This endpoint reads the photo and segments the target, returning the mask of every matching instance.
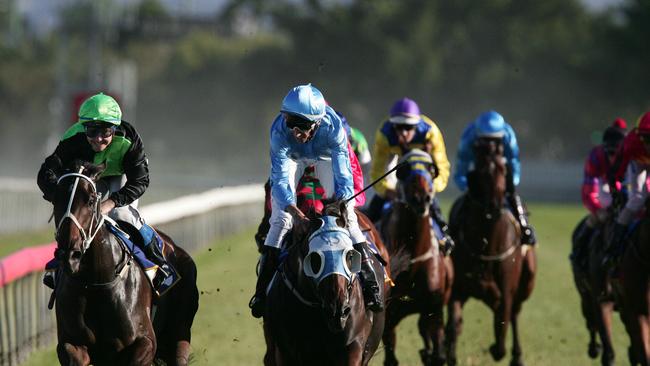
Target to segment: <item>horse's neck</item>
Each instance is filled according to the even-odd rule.
[[[431,244],[431,223],[429,215],[419,215],[410,210],[403,204],[398,204],[391,219],[395,234],[395,238],[405,244],[404,247],[413,253],[419,254],[418,251],[428,250]]]
[[[86,261],[86,273],[84,274],[88,282],[97,283],[101,283],[110,281],[114,279],[117,267],[122,259],[122,251],[116,237],[105,228],[101,228],[90,246],[88,250]]]

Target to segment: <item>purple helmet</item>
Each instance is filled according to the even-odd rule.
[[[418,124],[421,120],[420,110],[416,102],[411,99],[404,97],[394,103],[390,111],[390,115],[389,122],[396,124],[404,124],[413,125]]]

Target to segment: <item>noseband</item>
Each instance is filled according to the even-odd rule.
[[[100,212],[100,205],[101,201],[100,196],[97,191],[96,185],[94,181],[86,175],[82,174],[83,168],[80,168],[79,173],[70,173],[62,175],[57,181],[57,185],[61,183],[63,179],[70,177],[76,177],[71,192],[67,208],[65,213],[58,223],[56,233],[56,237],[58,237],[59,231],[65,218],[69,218],[77,227],[81,233],[83,240],[83,245],[81,249],[81,253],[82,255],[88,248],[104,223],[104,217]],[[80,178],[86,181],[89,183],[96,198],[94,205],[94,209],[89,226],[87,231],[84,229],[75,215],[71,211],[74,198]],[[96,221],[94,220],[98,217]]]

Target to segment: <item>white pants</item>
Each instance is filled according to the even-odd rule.
[[[116,207],[109,212],[107,216],[116,221],[124,221],[132,225],[139,230],[143,227],[144,221],[137,208],[140,200],[136,200],[128,205],[120,207]],[[102,193],[102,201],[108,200],[110,193],[116,192],[124,186],[126,182],[126,175],[120,176],[111,176],[100,179],[97,183],[97,190]]]
[[[629,165],[626,172],[626,178],[629,183],[630,188],[628,194],[628,200],[624,208],[619,215],[617,222],[624,225],[629,224],[644,206],[648,193],[648,175],[647,173],[650,168],[650,165],[641,164],[633,160]]]
[[[334,195],[334,181],[332,164],[330,160],[308,161],[297,161],[290,160],[289,169],[289,181],[291,190],[295,193],[296,186],[306,167],[313,164],[314,166],[315,177],[319,180],[325,192],[326,197]],[[265,245],[277,248],[280,247],[284,237],[293,226],[293,219],[291,215],[283,210],[286,207],[279,207],[275,200],[272,199],[272,212],[269,220],[270,228],[265,241]],[[354,243],[360,243],[366,241],[365,237],[359,227],[357,216],[354,210],[355,204],[355,200],[351,200],[347,202],[347,213],[348,229],[351,237]]]

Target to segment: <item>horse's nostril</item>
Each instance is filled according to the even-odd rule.
[[[81,251],[76,250],[71,253],[71,259],[76,260],[80,259],[82,255]]]
[[[350,314],[351,310],[351,308],[349,307],[345,307],[342,311],[342,317],[346,317]]]

